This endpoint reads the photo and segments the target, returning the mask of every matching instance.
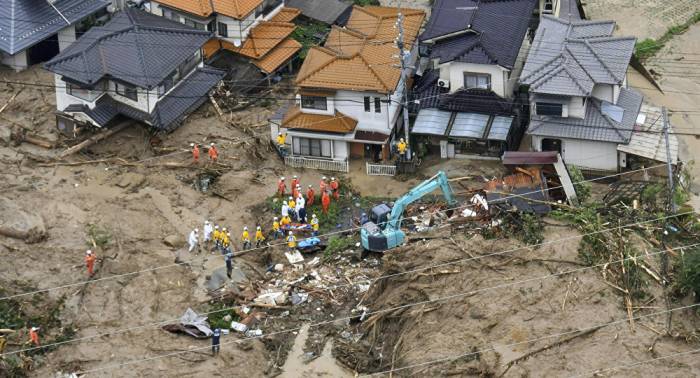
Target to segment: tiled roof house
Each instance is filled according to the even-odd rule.
[[[107,0],[2,0],[0,4],[0,55],[1,63],[19,71],[24,69],[31,65],[48,60],[70,45],[77,37],[88,29],[91,24],[90,18],[106,15],[106,8],[111,2]]]
[[[132,8],[126,8],[103,26],[93,28],[44,66],[55,74],[56,89],[57,121],[60,130],[69,131],[79,124],[97,127],[105,127],[118,117],[126,117],[140,121],[159,131],[168,131],[178,126],[186,115],[206,100],[209,90],[222,79],[224,72],[205,66],[202,59],[202,48],[211,37],[211,32],[200,30]]]
[[[377,158],[388,155],[389,149],[387,144],[395,132],[395,126],[400,113],[399,101],[406,87],[401,79],[399,51],[396,46],[398,9],[372,6],[364,7],[354,6],[346,26],[332,28],[323,46],[316,46],[311,48],[296,78],[297,100],[284,115],[271,121],[273,139],[280,130],[288,133],[289,150],[292,157],[296,157],[345,161],[351,156],[369,156]],[[402,8],[406,46],[413,46],[425,17],[424,11]]]
[[[421,71],[412,92],[417,116],[411,131],[419,140],[432,146],[440,146],[442,156],[487,155],[496,158],[505,150],[517,149],[522,135],[522,129],[514,99],[514,91],[517,87],[517,79],[524,63],[525,52],[529,46],[528,32],[538,0],[435,0],[429,21],[420,37]]]
[[[626,74],[636,41],[634,37],[613,37],[615,21],[569,21],[544,15],[539,27],[519,81],[530,89],[531,119],[527,132],[531,137],[532,148],[537,151],[558,150],[567,163],[594,170],[615,171],[627,165],[627,153],[619,150],[621,146],[628,145],[636,132],[640,131],[648,117],[641,111],[643,96],[639,93],[627,88]]]
[[[273,73],[290,61],[301,48],[301,44],[290,37],[295,27],[292,21],[301,13],[298,9],[286,7],[283,0],[151,0],[151,12],[163,17],[190,25],[198,29],[212,31],[216,36],[205,45],[205,56],[209,57],[223,48],[247,58],[265,74]]]

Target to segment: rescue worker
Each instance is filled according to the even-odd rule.
[[[328,185],[326,181],[327,181],[327,177],[323,176],[321,180],[319,185],[321,194],[327,190],[328,189]]]
[[[297,187],[300,183],[300,181],[296,175],[294,175],[292,180],[291,182],[291,186],[289,186],[293,189]]]
[[[210,221],[208,220],[204,222],[203,232],[204,236],[203,241],[206,245],[207,248],[209,248],[211,241],[213,231],[213,227]]]
[[[289,204],[287,202],[283,202],[282,204],[281,211],[281,216],[284,217],[289,216],[290,210]]]
[[[215,328],[213,332],[212,337],[212,355],[215,355],[214,356],[218,354],[220,349],[220,341],[221,331],[219,328]]]
[[[257,226],[255,235],[256,247],[260,247],[260,246],[265,240],[265,238],[262,231],[260,226]]]
[[[38,327],[31,327],[29,333],[30,340],[28,341],[32,344],[34,344],[34,346],[39,347],[40,345],[39,337],[38,332],[40,328]]]
[[[297,213],[298,219],[300,223],[306,223],[306,218],[305,201],[301,193],[299,193],[299,194],[296,201],[296,205],[295,212]]]
[[[284,234],[280,227],[280,222],[279,222],[277,217],[274,217],[273,222],[272,228],[274,239],[275,241],[279,237],[284,237]]]
[[[297,220],[296,207],[296,202],[295,202],[293,197],[289,197],[289,199],[287,203],[289,207],[289,212],[291,216],[292,219],[296,221]]]
[[[215,245],[215,249],[219,249],[220,248],[221,236],[221,232],[218,225],[215,225],[213,233],[213,240]]]
[[[96,257],[91,250],[87,250],[85,258],[85,261],[87,269],[88,275],[91,276],[94,274],[94,266],[96,259]]]
[[[221,253],[224,254],[226,250],[230,248],[230,233],[229,231],[228,233],[226,228],[224,228],[223,231],[221,245]]]
[[[293,198],[297,198],[299,196],[300,192],[300,185],[297,184],[296,186],[292,187],[292,196]]]
[[[338,200],[339,198],[339,183],[333,176],[331,179],[330,186],[331,191],[332,189],[333,199]]]
[[[283,216],[280,222],[281,228],[283,230],[291,224],[291,220],[289,216]]]
[[[285,179],[284,177],[280,177],[280,179],[278,182],[277,190],[277,194],[282,197],[284,197],[286,192],[286,186]]]
[[[330,197],[327,191],[323,191],[321,201],[322,205],[323,213],[326,214],[328,213],[330,202]]]
[[[198,230],[196,227],[189,235],[188,240],[189,248],[188,252],[192,253],[193,250],[198,247],[199,237]]]
[[[232,277],[232,263],[233,253],[229,250],[224,256],[225,259],[227,276],[230,280]]]
[[[405,156],[407,148],[407,145],[403,138],[400,138],[400,140],[398,144],[397,143],[397,148],[399,155],[400,159],[405,160]]]
[[[243,249],[247,249],[250,248],[251,242],[250,243],[250,238],[247,226],[245,227],[244,227],[241,239],[243,245]]]
[[[283,150],[285,149],[286,139],[286,135],[281,132],[278,132],[277,139],[276,138],[278,148],[282,151]]]
[[[308,185],[308,188],[306,194],[306,206],[310,206],[309,207],[313,205],[315,197],[315,194],[312,185]]]
[[[289,249],[290,252],[295,252],[297,243],[296,242],[296,237],[294,236],[292,231],[289,231],[287,239],[287,245]]]
[[[213,162],[217,162],[219,153],[218,154],[218,150],[216,148],[214,143],[211,143],[209,149],[208,153],[209,157]]]
[[[314,236],[318,236],[319,232],[319,221],[316,215],[317,214],[313,214],[310,223],[312,227],[312,235]]]
[[[196,143],[191,143],[190,146],[192,150],[192,155],[194,164],[199,162],[200,152],[198,145],[194,144]]]

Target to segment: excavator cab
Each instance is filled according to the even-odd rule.
[[[381,204],[372,208],[370,213],[369,220],[379,227],[382,231],[386,226],[389,216],[391,212],[391,207],[386,204]]]
[[[386,228],[392,208],[386,204],[381,204],[374,207],[370,210],[369,221],[362,226],[361,233],[361,242],[365,249],[369,251],[380,252],[384,251],[390,248],[387,236],[382,231]]]

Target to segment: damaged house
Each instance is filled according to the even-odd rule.
[[[428,144],[430,150],[439,148],[442,158],[482,156],[498,159],[504,151],[518,149],[527,119],[521,115],[522,106],[515,94],[517,83],[529,46],[528,31],[538,0],[436,0],[430,19],[420,37],[421,73],[413,89],[413,110],[418,113],[411,131],[418,141]]]
[[[530,123],[527,133],[531,139],[531,148],[535,151],[558,151],[568,164],[572,164],[589,171],[616,171],[628,167],[628,153],[651,159],[658,158],[654,150],[662,143],[663,134],[649,132],[655,123],[659,129],[663,125],[653,107],[642,108],[643,95],[628,88],[626,74],[636,41],[634,37],[613,37],[615,21],[570,21],[543,15],[520,79],[521,84],[527,86],[530,96]],[[677,159],[677,146],[674,153],[673,164]]]
[[[184,117],[204,102],[208,93],[223,77],[223,72],[203,65],[202,47],[211,38],[211,33],[169,20],[132,8],[126,8],[105,25],[93,28],[81,38],[45,65],[47,69],[55,74],[57,115],[57,124],[60,131],[71,132],[78,124],[103,128],[120,116],[140,121],[159,131],[168,131],[178,126]]]
[[[348,157],[364,157],[377,160],[389,158],[389,144],[395,139],[401,112],[400,101],[406,88],[400,66],[399,50],[396,45],[398,8],[354,6],[348,22],[345,28],[333,26],[324,45],[311,47],[296,79],[297,93],[295,102],[288,109],[280,111],[270,122],[272,140],[280,131],[287,134],[288,154],[285,159],[286,164],[318,169],[348,171]],[[425,16],[423,11],[402,8],[405,44],[409,48],[413,45]]]
[[[111,4],[110,0],[2,0],[0,10],[0,55],[1,63],[10,67],[16,71],[24,70],[31,65],[47,61],[65,49],[92,26],[97,20],[106,20],[108,16],[106,8]]]
[[[293,60],[302,45],[290,37],[296,26],[291,22],[301,13],[298,9],[286,7],[283,0],[159,0],[151,2],[151,12],[162,17],[186,24],[198,29],[212,32],[215,36],[204,46],[204,56],[209,59],[222,50],[228,51],[253,65],[264,75],[270,75],[286,67]],[[244,66],[237,69],[246,71]]]

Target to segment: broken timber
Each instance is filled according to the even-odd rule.
[[[63,158],[74,154],[89,146],[90,146],[121,131],[132,124],[134,121],[125,121],[109,129],[104,130],[100,133],[89,138],[82,142],[63,151],[58,157]]]

